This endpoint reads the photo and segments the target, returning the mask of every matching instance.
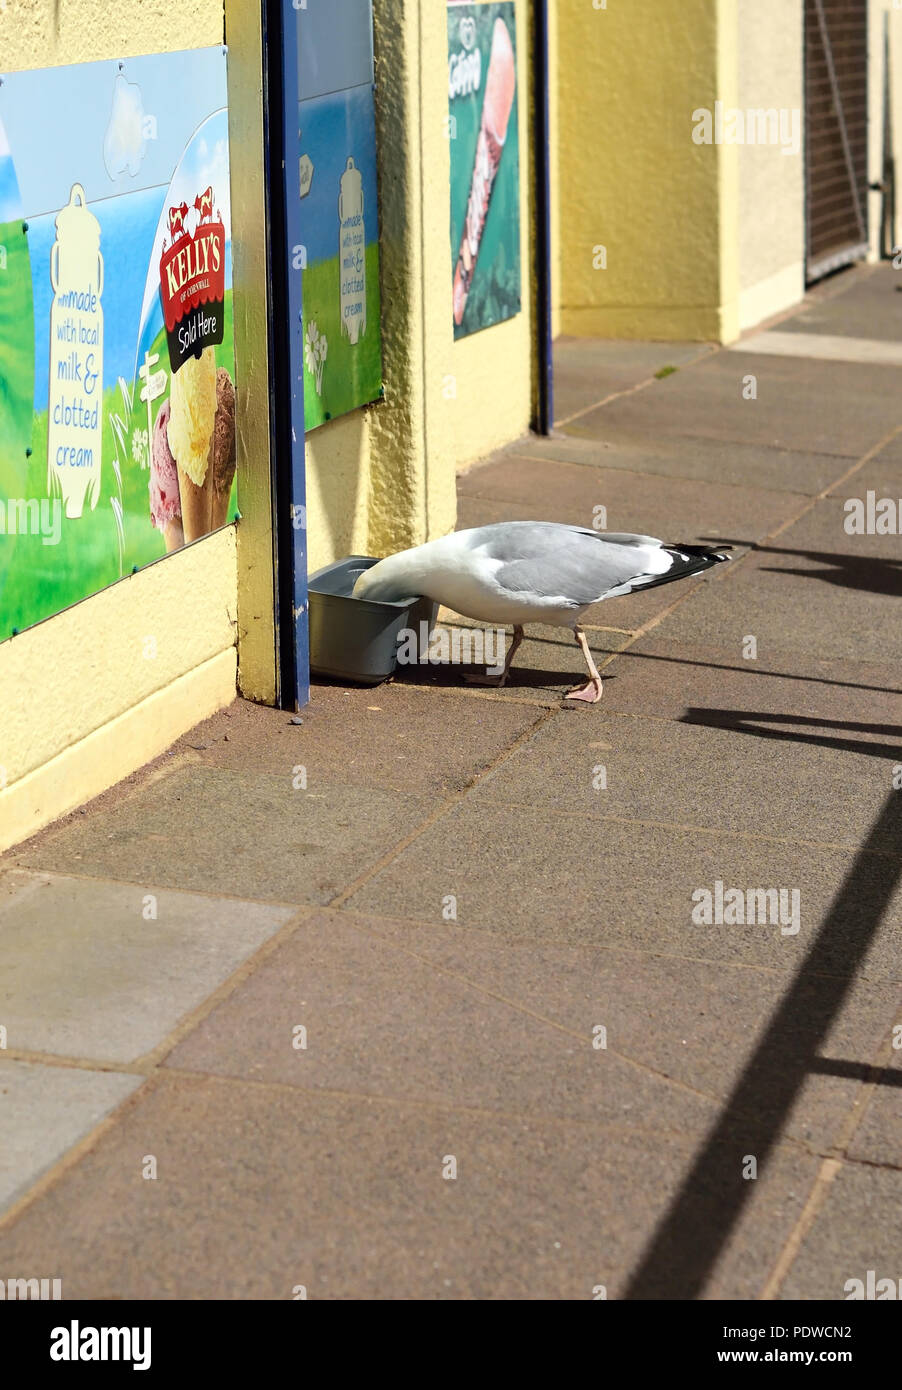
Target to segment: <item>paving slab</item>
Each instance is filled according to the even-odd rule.
[[[293,715],[240,700],[194,729],[176,745],[176,753],[193,752],[200,766],[289,777],[299,763],[307,768],[308,786],[339,783],[422,795],[458,791],[533,724],[536,713],[499,701],[479,710],[477,719],[465,695],[449,688],[440,707],[425,693],[394,680],[373,688],[318,682],[311,687],[311,703],[300,713],[301,724],[292,724]],[[434,737],[437,722],[442,727],[441,739]]]
[[[188,765],[174,768],[168,776],[139,787],[125,799],[41,837],[15,856],[20,865],[63,873],[83,873],[140,883],[281,903],[325,903],[431,813],[435,798],[326,783],[295,787],[291,769],[282,776]]]
[[[786,358],[806,358],[837,362],[864,363],[871,365],[883,365],[902,366],[902,347],[896,342],[822,334],[795,334],[776,331],[762,331],[729,350]]]
[[[842,502],[830,498],[819,503],[769,545],[760,546],[732,569],[729,584],[710,585],[691,594],[667,619],[664,635],[675,641],[741,645],[746,635],[756,636],[759,653],[775,646],[809,655],[876,662],[902,658],[902,627],[898,622],[898,606],[902,591],[902,559],[897,536],[849,535],[844,531]]]
[[[692,1151],[677,1138],[645,1143],[623,1130],[600,1135],[597,1126],[311,1094],[297,1089],[164,1075],[151,1081],[115,1127],[36,1204],[0,1233],[0,1267],[54,1270],[71,1298],[293,1299],[302,1285],[309,1299],[593,1299],[602,1284],[612,1299],[622,1293],[647,1238],[678,1188]],[[801,1210],[818,1161],[783,1148],[756,1183],[745,1183],[731,1167],[722,1172],[710,1198],[727,1209],[743,1204],[724,1254],[706,1284],[706,1297],[753,1298]],[[147,1153],[157,1158],[157,1180],[140,1177]],[[451,1157],[457,1161],[457,1178],[443,1179]]]
[[[763,645],[754,661],[743,659],[742,647],[667,640],[660,627],[625,650],[604,672],[604,693],[599,712],[638,714],[705,724],[780,738],[788,732],[796,743],[855,751],[870,750],[875,758],[893,759],[902,741],[902,674],[896,662],[854,662],[801,654],[790,645]]]
[[[58,1067],[3,1058],[0,1052],[0,1125],[4,1137],[0,1150],[0,1210],[4,1210],[21,1197],[58,1159],[89,1133],[142,1083],[142,1077],[116,1073]],[[0,1250],[0,1278],[14,1277],[60,1277],[61,1271],[51,1265],[43,1266],[22,1250],[18,1262],[5,1260]],[[72,1296],[64,1285],[63,1297]]]
[[[876,983],[902,980],[902,898],[900,858],[878,853],[856,856],[847,851],[634,822],[618,823],[580,815],[566,816],[532,806],[492,806],[470,797],[450,811],[348,899],[349,909],[421,921],[424,928],[442,921],[443,901],[454,895],[458,924],[488,930],[512,940],[567,944],[623,946],[665,954],[794,970],[804,963],[830,911],[831,929],[817,953],[817,970],[843,979],[858,973]],[[711,894],[712,913],[717,880],[727,888],[770,888],[800,893],[800,930],[793,935],[774,924],[696,924],[691,917],[700,900],[691,895],[704,888]]]
[[[696,360],[715,347],[696,343],[654,343],[638,341],[591,339],[560,337],[554,342],[554,411],[556,419],[561,420],[598,403],[613,392],[632,388],[670,366],[680,366]]]
[[[566,432],[582,438],[597,437],[618,445],[620,440],[678,435],[760,444],[784,449],[860,458],[902,421],[897,368],[797,358],[771,358],[741,351],[720,353],[637,392],[619,398],[563,427]],[[757,398],[743,398],[743,382],[752,375],[757,381]]]
[[[183,1017],[200,1004],[293,915],[293,910],[206,896],[160,891],[153,884],[127,884],[17,872],[18,892],[0,904],[0,1010],[9,1048],[122,1063],[132,1062],[155,1049]]]
[[[895,503],[894,527],[897,536],[902,530],[902,509],[899,502],[902,497],[902,431],[884,446],[876,456],[871,459],[846,480],[836,483],[830,490],[830,496],[838,498],[845,504],[847,500],[860,499],[866,505],[866,495],[869,490],[875,492],[875,501],[888,497]]]
[[[604,1127],[621,1122],[648,1135],[704,1131],[715,1118],[715,1101],[675,1085],[614,1053],[594,1049],[591,1027],[566,1029],[485,992],[469,980],[448,973],[380,938],[378,922],[360,924],[334,912],[317,914],[281,947],[168,1056],[168,1067],[315,1090],[329,1090],[536,1116],[580,1119]],[[305,1027],[306,1048],[292,1046],[297,1025]]]
[[[728,537],[746,545],[755,542],[798,513],[805,499],[784,491],[769,492],[761,486],[746,486],[597,468],[559,461],[551,467],[545,458],[504,457],[467,472],[460,480],[459,494],[462,499],[517,508],[526,514],[523,519],[549,520],[593,528],[597,505],[607,509],[604,530],[655,535],[666,541],[695,542]],[[553,489],[549,490],[549,471],[553,478]]]
[[[594,817],[657,821],[779,837],[839,844],[853,850],[866,838],[885,801],[893,768],[881,744],[862,745],[859,751],[829,747],[830,729],[824,742],[796,741],[793,729],[775,721],[725,718],[722,726],[707,722],[704,711],[689,715],[690,722],[623,716],[591,721],[557,717],[545,723],[504,762],[489,772],[474,791],[475,800],[493,805],[520,804]],[[898,824],[885,824],[873,848],[902,854],[902,815]],[[811,736],[825,727],[805,724],[802,729]],[[895,756],[902,759],[902,725]]]
[[[786,976],[774,971],[604,947],[551,946],[503,939],[475,928],[446,923],[426,928],[396,919],[344,913],[356,929],[376,942],[391,944],[411,956],[396,966],[397,979],[430,966],[446,993],[454,983],[483,996],[486,1023],[446,1050],[453,1071],[474,1053],[474,1038],[486,1049],[486,1071],[497,1071],[490,1023],[500,1021],[499,1005],[518,1008],[534,1028],[529,1038],[516,1037],[525,1077],[537,1097],[546,1093],[534,1074],[549,1023],[594,1044],[602,1026],[605,1059],[627,1059],[639,1093],[653,1077],[671,1079],[701,1096],[726,1101],[761,1038],[772,1038],[774,1062],[784,1071],[812,1051],[811,1025],[819,1018],[820,981],[810,980],[786,1028],[774,1034],[773,1018],[786,996]],[[902,989],[856,981],[817,1045],[818,1055],[844,1063],[837,1073],[808,1071],[791,1112],[780,1120],[782,1134],[825,1150],[859,1092],[859,1079],[843,1069],[848,1058],[863,1066],[876,1051],[902,1001]],[[266,1027],[260,975],[233,995],[180,1045],[169,1061],[192,1069],[229,1070],[243,1057],[249,1069],[259,1063],[253,1052],[277,1054],[280,1079],[312,1085],[306,1073],[263,1039],[234,1055],[235,1038],[250,1039]],[[390,1071],[387,1084],[397,1087],[400,1075],[421,1076],[422,1064],[391,1025],[399,1012],[389,1006],[383,1028],[375,1000],[365,1012],[376,1016],[364,1035],[383,1037],[375,1059],[350,1029],[334,1042],[343,1063],[353,1057],[361,1081],[387,1069],[386,1055],[405,1064]],[[774,1088],[766,1067],[757,1068],[754,1103],[734,1119],[755,1152],[774,1119]],[[560,1069],[565,1091],[551,1104],[555,1113],[571,1112],[573,1067]],[[349,1007],[349,998],[369,991],[361,975],[345,995],[333,989],[329,996],[330,1007]],[[449,1085],[447,1060],[436,1067],[435,1098],[445,1095]],[[515,1109],[521,1083],[504,1078],[508,1108]],[[644,1101],[629,1118],[637,1127],[650,1111]],[[485,1091],[490,1078],[473,1077],[473,1095]],[[328,1070],[336,1064],[331,1044],[322,1064]],[[672,1113],[680,1098],[671,1097],[660,1114]],[[326,1000],[316,1003],[305,990],[304,999],[325,1012]],[[416,1032],[429,1038],[436,1025],[429,1023]],[[448,1028],[456,1029],[457,1018],[446,1014]],[[309,979],[321,979],[314,961]]]
[[[897,291],[902,282],[902,276],[888,262],[863,271],[848,273],[847,283],[837,287],[842,292],[825,296],[809,296],[798,312],[778,325],[778,331],[791,334],[827,334],[897,343],[902,337],[902,296]]]
[[[902,1051],[894,1047],[890,1058],[877,1070],[877,1084],[872,1092],[866,1111],[848,1146],[848,1156],[865,1163],[882,1165],[902,1171]],[[839,1058],[844,1070],[849,1071],[854,1068],[854,1055]],[[900,1034],[894,1025],[894,1035],[897,1042]]]
[[[661,435],[618,431],[616,444],[605,437],[584,437],[558,428],[551,437],[531,436],[510,446],[498,457],[539,459],[564,462],[589,467],[674,477],[808,495],[818,495],[848,468],[850,460],[834,455],[783,449],[759,443],[727,442],[702,436],[675,434]]]
[[[848,1281],[859,1280],[866,1286],[868,1271],[874,1271],[874,1279],[893,1280],[895,1299],[899,1298],[901,1273],[899,1252],[902,1247],[902,1171],[845,1163],[830,1185],[829,1193],[812,1228],[807,1234],[780,1291],[780,1299],[845,1300],[856,1290],[854,1284],[847,1288]]]

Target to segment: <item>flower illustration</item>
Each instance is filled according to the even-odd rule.
[[[132,456],[135,461],[142,469],[147,466],[148,458],[148,432],[144,429],[136,428],[133,433],[132,438]]]
[[[308,326],[306,335],[305,356],[307,368],[314,377],[317,395],[321,395],[324,366],[328,350],[328,344],[325,335],[320,333],[316,322],[311,322]]]

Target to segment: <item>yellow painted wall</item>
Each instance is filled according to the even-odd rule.
[[[236,679],[237,577],[234,527],[229,527],[159,562],[0,645],[0,821],[0,851],[92,797],[159,754],[188,729],[234,699]]]
[[[739,106],[742,110],[798,112],[799,152],[784,154],[778,144],[745,144],[739,151],[740,204],[739,211],[740,292],[740,329],[746,329],[800,301],[805,290],[804,157],[804,41],[802,0],[739,0]]]
[[[100,791],[164,750],[178,735],[235,697],[238,569],[234,526],[146,569],[0,645],[0,850]],[[0,8],[0,63],[8,71],[211,45],[223,40],[222,0],[31,0],[7,0]]]
[[[893,0],[869,0],[868,19],[869,57],[869,182],[879,182],[883,176],[884,130],[884,93],[888,86],[891,114],[892,138],[897,188],[896,197],[897,217],[893,237],[893,245],[902,245],[902,197],[899,190],[902,183],[902,6],[895,5]],[[883,198],[878,191],[870,191],[869,196],[870,260],[880,259]],[[885,59],[888,39],[888,65]]]
[[[558,2],[552,0],[548,13],[548,33],[549,49],[548,60],[549,82],[549,179],[550,189],[552,338],[557,337],[561,332],[561,258],[562,234],[560,184],[560,147],[561,137],[560,114],[560,52],[559,29],[560,19]]]
[[[239,682],[242,695],[262,703],[274,703],[276,696],[276,662],[274,619],[274,549],[270,451],[268,325],[267,307],[266,190],[261,152],[264,144],[261,7],[258,0],[226,0],[229,86],[230,166],[233,185],[242,195],[232,199],[233,311],[236,358],[240,368],[236,410],[237,449],[242,519],[238,531],[238,606]]]
[[[380,0],[375,9],[383,348],[385,401],[314,430],[307,438],[308,532],[310,569],[348,552],[384,554],[451,531],[456,523],[456,471],[522,434],[529,428],[531,401],[531,303],[529,247],[529,12],[525,1],[517,6],[518,33],[523,311],[514,319],[454,343],[451,297],[452,259],[449,233],[448,52],[446,6],[439,0]]]
[[[559,324],[563,333],[584,336],[733,340],[738,333],[738,147],[692,143],[692,112],[719,99],[734,107],[738,92],[738,25],[736,0],[688,0],[666,5],[659,0],[609,0],[607,8],[597,8],[588,0],[557,0],[559,106],[557,152],[561,238]],[[606,248],[607,269],[596,268],[600,247]]]

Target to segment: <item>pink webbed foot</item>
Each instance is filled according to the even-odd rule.
[[[584,686],[567,693],[566,699],[579,700],[590,704],[600,701],[603,695],[603,685],[600,679],[592,679]]]

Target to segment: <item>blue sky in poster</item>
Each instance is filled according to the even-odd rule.
[[[372,11],[371,0],[315,0],[308,9],[298,12],[299,92],[301,99],[305,100],[373,82]]]
[[[225,189],[222,210],[228,233],[229,215],[227,167],[221,146],[227,137],[227,113],[216,112],[197,133],[187,151],[169,151],[170,164],[165,187],[129,191],[127,196],[110,196],[89,205],[101,228],[101,250],[104,261],[104,287],[101,302],[104,319],[104,387],[113,386],[120,375],[131,385],[134,380],[140,343],[149,345],[164,326],[159,294],[159,263],[162,240],[168,229],[167,208],[170,177],[173,201],[191,201],[212,179],[218,192]],[[35,410],[46,410],[49,396],[50,314],[53,293],[50,278],[50,255],[56,236],[56,211],[29,220],[28,238],[32,275],[35,328]],[[231,239],[226,242],[225,284],[228,289],[232,282]],[[63,201],[68,202],[68,187]]]
[[[348,91],[301,102],[299,108],[300,141],[299,154],[309,156],[315,166],[312,187],[303,204],[308,264],[337,256],[339,247],[339,219],[338,206],[341,180],[349,156],[353,157],[363,179],[364,219],[367,245],[378,238],[378,212],[373,88],[370,84]]]
[[[71,185],[76,179],[83,185],[89,204],[112,195],[169,183],[174,164],[198,127],[214,110],[227,104],[226,61],[221,47],[123,60],[122,75],[127,82],[139,85],[144,114],[156,119],[157,137],[145,141],[143,159],[135,178],[127,170],[111,179],[104,161],[104,135],[110,126],[120,66],[114,61],[7,74],[0,89],[0,117],[16,167],[24,215],[31,218],[60,208],[68,202]]]
[[[12,221],[22,217],[21,201],[19,196],[15,172],[15,167],[11,158],[0,154],[0,223]]]
[[[4,127],[0,120],[0,224],[22,218],[22,210],[15,169],[10,153]]]
[[[101,248],[104,260],[104,286],[101,300],[104,320],[104,386],[111,386],[121,374],[130,385],[134,376],[137,345],[136,329],[141,313],[147,268],[166,189],[154,189],[94,204],[91,209],[101,224]],[[49,404],[50,314],[53,293],[50,278],[50,254],[56,238],[55,215],[49,214],[29,222],[28,242],[31,262],[35,321],[35,410],[45,410]]]

